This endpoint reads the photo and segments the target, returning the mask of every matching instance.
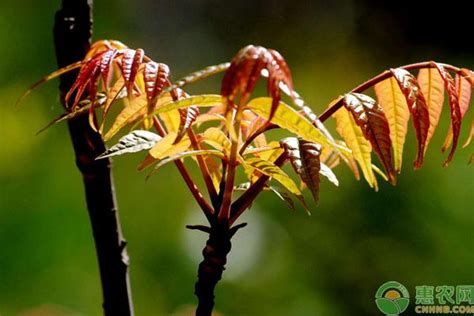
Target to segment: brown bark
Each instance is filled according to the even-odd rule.
[[[77,166],[82,175],[85,191],[88,212],[92,228],[98,260],[102,286],[104,314],[108,316],[128,316],[133,315],[133,308],[131,298],[128,273],[128,267],[129,261],[126,249],[126,244],[121,232],[111,171],[111,161],[107,159],[95,160],[98,155],[104,152],[106,148],[100,135],[92,130],[89,125],[87,115],[82,115],[68,121],[69,131],[75,153]],[[90,40],[92,32],[92,0],[63,0],[61,9],[55,14],[54,39],[58,66],[63,67],[84,58],[90,46]],[[64,97],[76,78],[77,71],[60,76],[60,95],[64,106],[67,111],[68,107],[64,102]]]
[[[227,261],[227,256],[231,249],[231,239],[236,232],[241,228],[245,227],[247,224],[243,223],[230,228],[227,224],[218,224],[214,222],[210,227],[198,225],[194,226],[186,226],[190,229],[200,230],[209,234],[209,238],[202,252],[204,260],[199,264],[198,273],[198,279],[195,285],[195,294],[198,299],[198,306],[196,310],[196,316],[211,316],[214,305],[214,293],[216,285],[220,280],[225,269],[225,265]]]
[[[232,235],[229,229],[223,228],[211,228],[208,240],[205,247],[202,252],[204,259],[199,265],[198,272],[198,280],[195,286],[195,294],[199,301],[196,311],[196,316],[211,316],[214,305],[214,291],[217,284],[221,278],[225,267],[227,254],[231,251],[231,239]]]

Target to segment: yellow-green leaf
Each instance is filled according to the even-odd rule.
[[[227,154],[227,156],[230,152],[231,142],[224,133],[223,131],[218,128],[214,127],[209,127],[202,135],[202,141],[215,148]]]
[[[203,107],[211,107],[218,106],[223,104],[224,100],[221,95],[216,95],[210,94],[208,95],[201,95],[193,96],[181,99],[177,101],[168,102],[157,107],[153,114],[157,114],[179,109],[187,108],[192,106]]]
[[[124,100],[126,105],[116,118],[114,122],[111,127],[105,135],[104,140],[106,141],[110,139],[121,129],[128,124],[136,120],[137,118],[146,114],[146,109],[147,101],[145,95],[141,96],[128,101]]]
[[[221,173],[222,168],[220,163],[215,160],[215,159],[216,158],[211,155],[207,155],[203,157],[206,165],[207,167],[215,189],[218,194],[220,190],[220,184],[222,177],[222,171]]]
[[[104,108],[103,116],[105,117],[107,114],[109,110],[111,105],[117,98],[121,93],[123,89],[125,86],[125,82],[123,78],[124,77],[119,77],[114,84],[107,92],[106,94],[107,98],[105,103]],[[124,94],[126,94],[125,91]]]
[[[280,102],[271,120],[271,122],[297,135],[306,140],[336,148],[341,149],[318,129],[311,124],[304,116],[288,105],[282,102]],[[272,98],[266,97],[263,97],[257,98],[249,102],[247,106],[263,118],[268,118],[270,115],[272,107]]]
[[[336,120],[336,130],[344,139],[348,147],[352,150],[352,154],[355,160],[357,161],[368,184],[376,190],[378,190],[378,184],[372,169],[371,154],[372,148],[370,143],[364,136],[361,130],[354,120],[351,114],[347,110],[346,108],[342,108],[335,112],[334,116]]]
[[[397,81],[392,77],[375,85],[375,90],[379,104],[382,106],[390,128],[390,136],[392,144],[394,159],[394,167],[397,172],[400,172],[402,164],[403,149],[406,137],[410,115],[406,99],[399,87]]]
[[[173,144],[175,140],[177,135],[175,132],[171,132],[164,137],[156,143],[154,147],[150,149],[149,153],[153,158],[158,159],[163,159],[170,156],[176,155],[187,150],[190,145],[190,140],[187,138],[182,139],[179,143]]]
[[[162,113],[159,114],[160,119],[162,120],[168,132],[178,132],[180,124],[180,115],[177,109],[173,111],[170,111]]]
[[[474,115],[472,120],[470,129],[468,137],[463,145],[463,148],[468,147],[471,142],[472,138],[473,140],[474,134]]]
[[[250,168],[255,169],[261,173],[275,179],[277,181],[285,187],[289,191],[297,196],[302,196],[301,192],[298,187],[292,179],[280,168],[269,161],[258,158],[253,157],[245,159],[244,166],[246,168]]]
[[[278,142],[273,141],[268,144],[268,145],[260,147],[247,147],[244,153],[242,154],[246,155],[251,154],[266,160],[273,161],[279,156],[283,153],[283,149],[280,146]]]
[[[113,137],[117,132],[128,124],[133,122],[140,118],[145,116],[147,112],[147,104],[148,102],[145,94],[143,94],[138,97],[136,97],[130,100],[126,99],[124,101],[126,104],[125,108],[119,113],[111,127],[104,137],[106,141]],[[170,95],[165,95],[157,100],[156,107],[158,107],[170,100]]]
[[[435,130],[438,125],[444,102],[444,82],[439,72],[436,68],[428,68],[424,69],[420,69],[418,76],[418,80],[420,88],[422,93],[425,97],[428,110],[430,123],[425,144],[425,152],[426,150]]]

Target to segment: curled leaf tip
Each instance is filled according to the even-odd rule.
[[[237,96],[240,95],[242,104],[246,102],[252,93],[259,78],[262,77],[262,71],[267,79],[267,87],[268,93],[272,98],[272,106],[270,111],[269,120],[273,117],[281,99],[280,84],[283,83],[291,91],[293,91],[293,84],[290,70],[283,57],[277,51],[259,46],[249,45],[239,51],[233,59],[222,80],[221,95],[227,99],[228,111],[231,109]]]

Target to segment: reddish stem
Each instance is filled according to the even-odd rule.
[[[177,160],[174,162],[193,196],[203,211],[207,219],[211,221],[213,210],[209,204],[204,198],[202,194],[199,190],[197,186],[192,179],[182,161],[181,160]],[[153,123],[155,128],[159,135],[163,137],[166,133],[160,122],[157,117],[153,117]]]
[[[240,151],[239,152],[240,155],[243,155],[248,146],[254,141],[256,137],[267,131],[272,129],[279,128],[279,126],[271,123],[272,122],[267,122],[267,123],[259,128],[259,129],[249,136],[241,147]]]
[[[218,194],[215,188],[207,165],[202,155],[197,155],[196,158],[204,180],[209,196],[214,208],[217,209],[218,205]],[[194,150],[200,150],[201,148],[191,127],[187,131],[192,146]]]
[[[229,225],[232,225],[238,218],[251,204],[258,195],[263,189],[267,181],[270,177],[266,175],[263,175],[258,178],[258,180],[251,185],[249,189],[248,189],[231,205]],[[279,167],[285,162],[287,158],[286,153],[283,153],[275,160],[274,164]]]

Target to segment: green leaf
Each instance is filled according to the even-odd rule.
[[[162,137],[154,133],[148,131],[142,130],[136,130],[121,138],[118,143],[107,150],[102,154],[95,159],[101,159],[109,157],[114,156],[120,155],[128,153],[133,153],[152,148]]]
[[[400,312],[396,303],[389,299],[383,297],[381,298],[376,299],[376,304],[381,311],[387,315],[399,315]]]

